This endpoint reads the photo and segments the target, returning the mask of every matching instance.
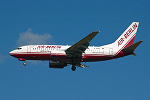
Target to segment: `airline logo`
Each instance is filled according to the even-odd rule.
[[[138,26],[137,26],[136,22],[135,25],[134,23],[132,27],[128,29],[124,35],[124,37],[120,38],[120,40],[118,42],[118,47],[123,43],[125,39],[129,39],[128,38]]]
[[[43,46],[39,46],[36,48],[48,48],[59,49],[62,47],[60,46],[47,46],[41,45]]]

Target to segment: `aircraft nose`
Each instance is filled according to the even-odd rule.
[[[14,51],[10,51],[12,52],[9,52],[9,55],[13,56],[14,55]]]

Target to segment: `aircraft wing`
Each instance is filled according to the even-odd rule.
[[[99,31],[95,31],[91,33],[81,40],[67,49],[65,52],[66,52],[68,58],[69,57],[82,58],[82,53],[84,53],[84,51],[88,48],[89,44],[89,43],[97,34],[98,32],[99,34]]]

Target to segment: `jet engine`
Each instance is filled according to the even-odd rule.
[[[55,62],[49,61],[49,68],[63,68],[67,66],[67,63],[61,62]]]

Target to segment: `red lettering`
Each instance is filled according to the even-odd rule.
[[[61,48],[61,46],[57,46],[57,48]]]
[[[134,30],[138,27],[136,23],[132,26]]]
[[[118,48],[124,41],[124,39],[127,39],[130,35],[130,33],[131,35],[133,31],[138,27],[136,23],[130,28],[129,27],[129,31],[128,29],[124,35],[124,38],[121,38],[118,42]]]
[[[47,46],[46,48],[51,48],[51,46]]]
[[[124,39],[125,38],[121,38],[118,42],[118,48],[119,46],[120,45],[123,43]]]
[[[41,48],[44,48],[46,46],[41,46]]]
[[[55,48],[55,46],[52,46],[52,48]]]
[[[133,32],[131,27],[128,31],[129,35],[128,36]]]
[[[39,45],[37,48],[41,48]]]
[[[124,36],[127,40],[128,36],[127,33],[126,35],[125,33]]]
[[[39,46],[36,48],[52,48],[56,49],[57,48],[61,48],[61,46],[46,46],[42,45],[44,46]]]
[[[42,45],[44,46],[39,46],[36,48],[44,48],[46,46]]]

